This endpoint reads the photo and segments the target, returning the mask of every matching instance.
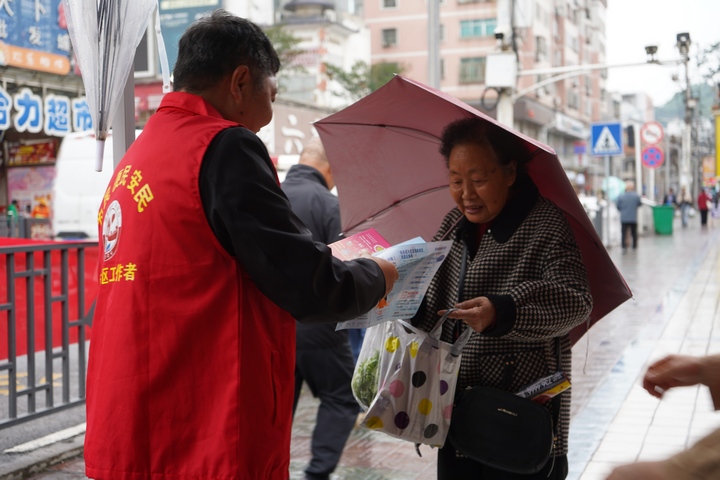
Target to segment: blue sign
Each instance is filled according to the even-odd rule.
[[[591,124],[591,154],[594,156],[605,156],[618,155],[623,153],[622,144],[622,130],[620,122],[614,123]]]
[[[16,0],[12,2],[5,0],[0,0],[0,40],[7,44],[53,54],[68,56],[71,49],[71,45],[61,1],[55,0]]]
[[[174,0],[160,2],[160,22],[163,36],[166,48],[170,71],[172,72],[178,55],[178,46],[179,40],[189,25],[199,19],[211,15],[214,10],[220,7],[220,0],[186,0],[182,1]]]

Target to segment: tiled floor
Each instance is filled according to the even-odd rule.
[[[674,389],[667,392],[661,401],[651,396],[639,385],[645,366],[644,362],[619,410],[612,420],[594,452],[579,476],[581,480],[604,480],[614,466],[624,463],[662,459],[690,446],[698,439],[720,426],[720,413],[715,413],[707,388],[699,386]],[[720,353],[720,313],[718,307],[720,288],[720,258],[717,247],[713,245],[709,250],[687,290],[682,297],[662,332],[643,330],[625,356],[632,363],[633,349],[640,359],[645,352],[649,362],[671,353],[698,355]],[[585,415],[581,415],[574,422],[574,433],[597,427]],[[600,391],[592,398],[600,404],[607,397],[606,392]]]

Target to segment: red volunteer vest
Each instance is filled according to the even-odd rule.
[[[87,381],[87,430],[85,442],[86,475],[98,479],[270,479],[287,480],[288,476],[294,377],[295,320],[261,293],[239,265],[218,242],[206,220],[199,193],[198,178],[203,155],[212,139],[223,129],[238,125],[227,121],[199,97],[182,93],[169,93],[123,159],[109,185],[98,215],[102,253],[99,262],[100,286],[94,320]]]

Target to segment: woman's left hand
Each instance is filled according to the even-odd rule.
[[[456,310],[449,314],[447,318],[462,319],[471,328],[478,333],[494,326],[496,319],[496,309],[492,302],[486,297],[477,297],[477,298],[461,302],[455,305]],[[441,310],[437,314],[444,315],[447,310]]]

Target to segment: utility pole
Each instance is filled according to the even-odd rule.
[[[440,0],[428,0],[428,80],[431,87],[438,89],[440,88],[440,61],[439,48],[440,40],[439,35],[440,31],[439,24],[439,4]]]
[[[684,128],[682,138],[682,149],[680,175],[680,187],[685,187],[687,192],[694,194],[698,193],[690,188],[691,146],[692,110],[691,106],[692,100],[692,95],[689,74],[689,50],[691,42],[689,33],[681,33],[677,35],[677,47],[681,55],[685,70],[685,103]]]
[[[495,36],[500,47],[501,52],[508,53],[512,51],[514,22],[513,15],[513,7],[514,0],[497,0],[497,24]],[[513,86],[500,88],[498,90],[497,114],[496,117],[497,121],[511,128],[514,128],[514,104],[513,95],[517,80],[515,76]]]

